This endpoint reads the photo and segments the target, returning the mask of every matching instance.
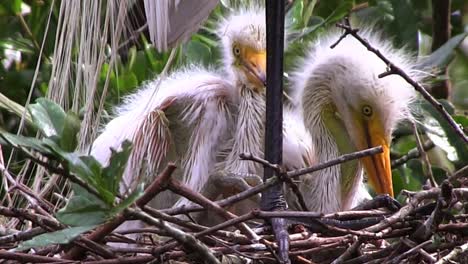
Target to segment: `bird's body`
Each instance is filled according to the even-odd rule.
[[[263,8],[252,6],[233,13],[220,24],[218,34],[223,44],[223,55],[224,71],[209,70],[196,66],[177,71],[164,78],[149,82],[135,94],[127,97],[123,105],[117,108],[116,116],[104,129],[102,133],[94,143],[92,153],[101,163],[106,164],[110,155],[110,148],[118,149],[121,143],[126,139],[133,142],[133,149],[124,177],[122,193],[139,181],[141,173],[149,181],[162,170],[169,161],[176,161],[179,169],[175,176],[195,191],[200,192],[213,199],[227,196],[246,189],[261,182],[263,167],[256,162],[240,160],[239,154],[248,153],[263,158],[265,114],[265,89],[266,39],[265,18]],[[307,159],[310,155],[310,137],[301,123],[290,125],[298,119],[292,118],[290,123],[285,122],[285,136],[293,136],[284,140],[285,154],[296,157],[286,164],[290,169],[306,166]],[[171,207],[179,198],[167,192],[155,198],[151,205],[157,208]],[[231,209],[239,212],[250,209],[255,203],[248,201]],[[178,204],[187,202],[180,199]]]
[[[335,166],[304,176],[300,188],[305,197],[309,210],[323,212],[332,212],[349,209],[366,197],[370,197],[363,185],[363,170],[366,170],[370,183],[377,193],[385,193],[393,195],[389,151],[392,133],[397,123],[411,115],[409,105],[415,94],[411,86],[400,77],[395,75],[381,78],[377,76],[387,70],[386,64],[353,37],[347,36],[333,50],[329,47],[340,38],[341,33],[336,32],[322,38],[319,43],[315,43],[294,76],[295,98],[305,125],[312,137],[314,154],[319,164],[343,154],[380,145],[384,147],[384,153],[368,158]],[[419,77],[411,67],[411,57],[402,51],[392,48],[389,42],[382,41],[378,32],[366,31],[365,29],[358,32],[392,61],[413,77]]]
[[[219,25],[218,34],[222,43],[222,59],[225,69],[217,71],[192,66],[147,84],[139,92],[129,97],[117,112],[116,118],[109,123],[94,144],[92,154],[103,164],[107,163],[110,153],[109,147],[118,148],[125,138],[132,141],[134,146],[125,174],[122,192],[127,186],[138,182],[139,174],[150,176],[145,178],[149,181],[162,170],[169,161],[177,161],[179,169],[175,176],[195,191],[201,192],[209,198],[216,199],[242,191],[261,182],[263,167],[255,162],[240,160],[239,153],[249,153],[262,158],[264,149],[265,103],[266,33],[264,10],[258,6],[235,11]],[[347,37],[334,49],[330,49],[330,45],[339,38],[339,34],[331,34],[315,44],[294,75],[293,86],[297,108],[285,110],[283,128],[283,166],[290,170],[318,164],[335,158],[343,154],[380,145],[385,149],[383,154],[331,167],[302,177],[299,186],[309,210],[321,212],[331,212],[349,209],[364,199],[370,197],[363,184],[363,170],[367,172],[370,183],[377,193],[387,193],[393,195],[389,151],[392,132],[399,121],[409,116],[409,103],[414,95],[413,90],[400,77],[392,76],[381,78],[376,77],[386,70],[386,65],[354,39]],[[376,33],[369,31],[363,33],[366,38],[399,66],[413,74],[407,56],[376,37]],[[151,206],[158,208],[169,207],[186,201],[168,192],[156,197]],[[229,209],[237,213],[243,213],[259,205],[252,198]],[[288,191],[286,195],[288,202],[293,209],[301,209],[294,194]]]

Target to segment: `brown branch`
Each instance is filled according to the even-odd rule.
[[[296,183],[293,182],[291,178],[285,177],[285,173],[286,173],[282,167],[277,164],[272,164],[266,160],[254,156],[250,153],[241,153],[239,157],[243,160],[250,160],[261,164],[265,167],[267,167],[272,168],[279,176],[281,181],[282,180],[283,181],[290,187],[297,198],[300,206],[303,211],[309,211],[306,204],[305,200],[299,188]]]
[[[332,264],[340,264],[344,262],[344,261],[348,259],[358,250],[362,243],[363,242],[356,237],[352,239],[355,241],[353,243],[345,252],[332,262]]]
[[[320,170],[336,165],[349,161],[372,155],[378,154],[383,152],[382,146],[377,146],[379,147],[375,147],[343,155],[337,158],[312,167],[300,169],[292,171],[287,172],[286,176],[292,178],[293,178]]]
[[[463,178],[468,177],[468,165],[465,166],[452,174],[448,179],[450,182],[454,182],[456,180],[460,178]]]
[[[438,187],[438,185],[436,181],[432,172],[431,164],[430,164],[428,156],[424,149],[417,127],[415,122],[412,122],[412,125],[414,134],[416,141],[417,148],[419,152],[421,157],[421,161],[423,169],[423,172],[430,182],[432,187]]]
[[[432,188],[432,189],[416,193],[410,197],[408,204],[403,207],[397,212],[391,216],[383,220],[379,223],[373,226],[367,228],[364,230],[371,232],[378,232],[382,230],[399,221],[413,212],[418,206],[421,201],[425,199],[432,199],[437,198],[440,192],[440,188]]]
[[[217,214],[227,220],[232,219],[237,217],[236,215],[224,209],[216,203],[207,198],[200,194],[193,191],[182,183],[174,179],[171,179],[168,184],[168,188],[173,192],[182,196],[197,204],[201,205],[209,211],[211,211]],[[258,241],[259,237],[244,223],[241,223],[237,226],[242,233],[254,241]]]
[[[134,217],[143,221],[148,224],[153,225],[165,231],[173,238],[186,248],[188,251],[193,252],[200,256],[200,257],[205,263],[220,264],[220,263],[214,255],[211,249],[204,244],[193,236],[186,233],[179,229],[167,224],[160,220],[154,218],[139,209],[133,209],[129,208],[125,211]]]
[[[382,78],[389,75],[396,74],[400,76],[404,79],[410,84],[436,109],[449,124],[453,131],[466,143],[468,143],[468,137],[464,133],[460,127],[445,109],[442,104],[438,102],[435,98],[430,95],[421,84],[415,81],[406,73],[400,68],[394,64],[383,55],[379,50],[375,48],[366,40],[361,37],[358,33],[358,29],[354,29],[348,24],[337,24],[337,27],[344,29],[345,31],[338,41],[331,46],[332,48],[338,44],[342,39],[348,35],[352,35],[356,39],[370,51],[380,58],[387,66],[388,70],[377,77]]]
[[[163,191],[167,181],[169,180],[172,174],[176,167],[173,163],[169,163],[162,173],[157,177],[155,179],[151,185],[146,189],[144,195],[138,199],[135,203],[139,206],[144,206],[148,202],[152,200],[159,192]],[[100,241],[107,235],[109,234],[124,222],[126,219],[125,215],[122,212],[109,222],[103,225],[99,226],[96,230],[86,237],[88,239],[95,242]],[[62,257],[65,259],[77,259],[82,257],[84,253],[83,249],[79,247],[73,247]]]
[[[380,145],[377,147],[371,148],[364,150],[342,155],[335,159],[333,159],[321,164],[307,168],[287,172],[286,177],[294,178],[309,173],[327,168],[336,165],[352,160],[361,158],[366,156],[378,154],[383,151]],[[247,190],[222,200],[215,203],[222,207],[230,205],[248,198],[261,192],[266,189],[271,187],[279,182],[278,177],[272,177],[262,184],[257,185]],[[169,209],[159,210],[162,212],[171,215],[184,214],[186,213],[203,211],[205,209],[201,206],[197,205],[190,205],[186,206],[182,206]]]
[[[37,227],[22,231],[20,231],[16,232],[12,234],[3,236],[0,237],[0,244],[3,244],[15,242],[27,240],[31,239],[36,236],[42,234],[46,232],[47,231],[40,227]]]
[[[74,263],[70,261],[65,261],[61,259],[57,258],[41,256],[23,253],[15,252],[9,252],[4,250],[0,250],[0,259],[5,260],[15,260],[22,263],[26,262],[37,263],[54,263],[58,262],[63,263]]]

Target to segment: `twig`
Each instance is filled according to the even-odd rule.
[[[137,219],[139,219],[149,224],[156,226],[161,229],[167,232],[170,236],[176,240],[181,244],[188,250],[197,254],[207,263],[220,264],[220,263],[214,255],[211,249],[197,239],[193,236],[186,233],[179,229],[167,224],[160,220],[154,218],[139,209],[133,209],[129,208],[125,211]]]
[[[307,211],[309,211],[306,204],[305,200],[299,188],[290,178],[286,177],[285,176],[285,172],[286,173],[283,168],[282,168],[277,164],[272,164],[266,160],[254,156],[250,153],[242,153],[239,155],[242,160],[250,160],[261,164],[266,167],[272,168],[279,176],[282,181],[286,182],[286,184],[290,187],[297,198],[302,210]]]
[[[268,167],[272,169],[278,173],[279,174],[280,174],[284,171],[283,170],[278,164],[273,164],[264,159],[255,156],[250,153],[241,153],[239,156],[241,160],[250,160],[258,163],[263,165],[264,167]]]
[[[406,73],[400,68],[394,64],[383,55],[379,50],[375,48],[366,40],[361,37],[358,33],[358,29],[354,29],[348,24],[337,24],[337,27],[344,29],[345,31],[338,41],[332,45],[332,47],[336,46],[342,39],[348,35],[351,35],[355,38],[362,44],[371,52],[378,56],[387,66],[388,70],[377,77],[382,78],[394,74],[399,75],[415,88],[447,121],[455,133],[466,143],[468,143],[468,137],[464,133],[460,127],[445,109],[441,103],[440,103],[433,97],[428,93],[422,85],[415,81]]]
[[[435,263],[438,264],[444,264],[461,263],[456,261],[459,256],[466,253],[468,249],[468,243],[463,244],[463,245],[456,247],[448,254]]]
[[[172,178],[168,183],[168,188],[172,191],[190,200],[191,201],[201,205],[208,210],[214,212],[227,220],[232,219],[237,217],[237,216],[224,209],[219,205],[200,194],[193,191],[182,183]],[[257,235],[244,223],[240,223],[237,227],[241,230],[242,233],[251,239],[257,241],[261,238]]]
[[[24,253],[14,252],[9,252],[4,250],[0,250],[0,259],[7,260],[14,260],[18,261],[22,263],[26,262],[37,263],[54,263],[58,262],[63,263],[73,263],[70,261],[65,261],[61,259],[49,257],[33,255]]]
[[[393,169],[398,167],[402,165],[408,161],[409,160],[415,158],[419,158],[421,154],[421,152],[419,152],[418,148],[413,148],[415,149],[409,150],[407,154],[395,160],[392,160],[391,164],[392,168]],[[430,140],[423,142],[423,150],[426,151],[430,150],[435,147],[435,144]]]
[[[154,198],[159,192],[163,190],[163,187],[171,176],[176,167],[173,163],[169,163],[162,173],[160,174],[146,190],[143,196],[138,199],[135,203],[141,207]],[[109,234],[119,226],[126,220],[125,216],[121,213],[109,222],[99,227],[93,232],[89,235],[86,238],[92,241],[101,241],[105,236]],[[79,247],[73,247],[62,257],[65,259],[76,259],[81,257],[84,253],[83,249]]]
[[[47,231],[40,227],[37,227],[26,230],[17,232],[9,235],[1,236],[0,239],[0,245],[3,244],[21,241],[28,240],[38,235],[42,234],[46,232]]]
[[[376,147],[343,155],[335,159],[333,159],[321,164],[307,168],[287,172],[285,176],[292,178],[323,169],[339,164],[352,160],[361,158],[367,156],[378,154],[382,152],[383,150],[381,146]],[[248,198],[259,193],[267,188],[269,188],[279,182],[278,177],[274,177],[269,179],[262,184],[257,185],[247,190],[222,200],[215,202],[220,206],[224,207],[235,203]],[[192,212],[196,212],[204,210],[203,206],[195,205],[190,205],[188,206],[184,206],[172,208],[171,209],[159,210],[162,212],[171,215],[182,214]]]
[[[452,174],[448,179],[450,182],[454,182],[456,180],[460,178],[467,177],[468,177],[468,165],[465,166]]]
[[[423,172],[430,182],[432,187],[438,187],[438,185],[434,178],[434,176],[432,172],[431,164],[430,164],[428,156],[424,149],[415,122],[412,122],[413,131],[415,136],[418,151],[419,151],[423,168]]]
[[[393,215],[385,219],[379,223],[373,226],[367,228],[364,230],[371,232],[376,232],[380,231],[397,222],[412,213],[417,207],[422,200],[432,198],[436,198],[440,192],[440,188],[432,188],[432,189],[415,193],[413,197],[411,197],[409,202],[396,213]]]
[[[332,264],[340,264],[351,257],[358,249],[361,246],[362,242],[356,237],[352,239],[355,240],[353,243],[345,252],[332,262]]]
[[[364,150],[351,153],[343,155],[337,158],[312,167],[300,169],[292,171],[287,172],[286,176],[292,178],[293,178],[320,170],[336,165],[349,161],[372,155],[378,154],[383,152],[382,146],[378,146]]]
[[[396,264],[408,257],[412,254],[418,251],[423,248],[427,245],[431,244],[433,242],[430,240],[428,240],[418,245],[413,247],[407,251],[400,255],[399,255],[391,260],[390,263],[392,264]]]

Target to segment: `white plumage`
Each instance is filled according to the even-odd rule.
[[[245,189],[260,182],[264,167],[251,161],[243,161],[239,159],[239,154],[246,152],[263,158],[264,140],[265,108],[264,68],[266,61],[266,35],[264,10],[256,5],[235,12],[222,21],[217,32],[223,44],[223,55],[224,71],[209,70],[194,66],[172,73],[168,77],[149,82],[136,93],[127,97],[122,105],[116,109],[116,116],[104,129],[93,145],[92,153],[103,165],[108,162],[111,148],[118,149],[123,140],[127,139],[133,142],[134,146],[121,188],[123,193],[143,178],[147,183],[163,169],[168,161],[176,161],[180,169],[173,176],[183,181],[195,191],[202,191],[211,198],[222,197]],[[284,129],[285,133],[284,147],[286,166],[290,168],[299,168],[310,164],[308,160],[311,156],[310,143],[310,136],[296,116],[285,119]],[[150,205],[158,208],[169,207],[175,204],[178,197],[167,192],[156,198]],[[238,206],[244,211],[250,207]]]
[[[266,36],[264,10],[255,6],[236,11],[221,22],[218,33],[222,43],[224,70],[220,71],[208,70],[196,66],[192,66],[174,73],[165,78],[147,83],[141,90],[127,98],[124,104],[117,109],[116,118],[109,123],[94,144],[92,153],[103,165],[107,162],[110,152],[109,147],[118,148],[124,139],[134,141],[134,149],[124,177],[123,191],[140,180],[140,173],[148,182],[163,169],[168,161],[177,161],[179,169],[174,177],[183,181],[195,191],[201,191],[208,197],[214,199],[227,196],[259,183],[263,174],[263,167],[251,161],[241,161],[238,154],[246,152],[262,158],[264,149]],[[410,116],[409,104],[414,97],[414,90],[399,76],[376,77],[386,70],[386,65],[356,40],[348,36],[333,50],[329,46],[340,37],[337,32],[326,35],[321,41],[310,46],[310,51],[293,76],[292,84],[298,108],[285,108],[283,128],[283,165],[288,169],[296,169],[324,162],[343,154],[379,145],[384,145],[384,153],[371,158],[350,162],[303,176],[299,185],[309,210],[323,212],[330,212],[348,209],[358,204],[362,199],[370,197],[364,187],[362,176],[365,169],[376,192],[393,194],[389,153],[391,135],[397,123]],[[412,68],[412,58],[402,51],[391,48],[389,43],[381,40],[380,35],[371,31],[359,31],[362,35],[392,61],[416,79],[421,78]],[[159,195],[151,205],[158,208],[173,206],[179,198],[168,192]],[[243,213],[258,205],[252,200],[242,203],[231,209],[237,213]],[[300,209],[295,196],[290,192],[286,192],[287,199],[292,209]]]
[[[402,120],[411,117],[409,105],[415,95],[414,89],[399,76],[393,75],[382,78],[377,76],[387,70],[385,63],[350,35],[343,39],[333,50],[329,47],[339,39],[341,32],[336,31],[321,38],[310,46],[310,51],[293,77],[295,100],[299,105],[299,111],[306,127],[311,134],[317,163],[321,163],[343,154],[373,146],[371,138],[378,134],[382,136],[381,142],[389,144],[396,124]],[[344,165],[336,166],[304,176],[300,188],[305,195],[309,211],[331,212],[348,209],[356,205],[364,198],[369,197],[362,184],[363,162],[349,162]],[[412,57],[401,50],[394,49],[390,43],[381,39],[380,33],[363,29],[358,33],[369,41],[371,45],[379,50],[390,60],[417,80],[421,77],[412,67]],[[385,171],[390,172],[389,154],[385,153],[388,162],[383,165]],[[365,115],[371,109],[369,118]],[[370,127],[374,128],[372,134]]]

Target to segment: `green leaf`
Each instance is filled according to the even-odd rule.
[[[424,183],[427,179],[426,175],[424,174],[423,165],[420,159],[412,159],[407,162],[407,166],[410,170],[411,168],[411,173],[412,177],[419,178],[421,181],[421,183]],[[431,166],[432,173],[436,181],[436,182],[441,183],[445,178],[446,180],[447,173],[445,170],[439,167],[432,165]]]
[[[72,151],[72,153],[63,151],[60,147],[50,140],[44,139],[47,143],[52,148],[56,155],[62,158],[70,172],[75,175],[82,179],[99,193],[100,197],[98,197],[107,204],[112,205],[115,199],[115,195],[112,191],[107,188],[108,186],[102,176],[102,166],[94,157],[90,156],[84,156],[77,153]]]
[[[53,153],[41,140],[31,137],[25,137],[21,135],[17,135],[9,133],[4,131],[0,131],[0,139],[1,137],[0,143],[3,145],[8,145],[17,148],[21,148],[32,149],[41,153],[45,155],[52,155]]]
[[[96,226],[92,225],[93,226],[83,226],[68,228],[58,231],[44,234],[37,236],[30,240],[20,243],[16,250],[19,251],[26,250],[30,248],[43,247],[54,244],[66,244],[72,241],[81,234],[90,230]]]
[[[66,115],[62,108],[57,104],[45,98],[38,98],[36,103],[29,106],[28,109],[30,112],[34,123],[41,131],[47,137],[60,135],[63,129],[65,117]]]
[[[431,140],[438,146],[447,152],[449,160],[454,161],[464,161],[468,160],[468,147],[463,140],[455,133],[450,125],[446,119],[431,105],[427,102],[423,101],[421,105],[422,107],[429,115],[425,116],[423,124],[426,129],[426,133]],[[443,105],[449,114],[454,112],[454,107],[448,101],[444,100],[439,100]]]
[[[299,28],[304,27],[303,15],[304,6],[304,2],[302,1],[295,1],[293,5],[286,15],[286,22],[287,20],[289,24],[290,23],[293,28]]]
[[[391,24],[391,30],[395,37],[396,44],[399,46],[405,46],[409,48],[414,51],[418,51],[418,17],[416,16],[415,9],[413,6],[411,1],[405,0],[390,0],[393,10],[393,14],[395,18]]]
[[[459,124],[465,129],[467,129],[468,127],[468,116],[459,115],[455,115],[453,116],[452,116],[455,121]]]
[[[139,198],[144,194],[144,184],[139,184],[134,192],[120,203],[115,207],[112,209],[111,216],[114,216],[130,206],[132,204]]]
[[[392,170],[392,174],[394,190],[395,194],[399,194],[403,189],[413,191],[421,190],[421,188],[425,181],[425,178],[420,174],[414,173],[414,171],[405,164],[401,166],[394,170]]]
[[[105,184],[106,189],[115,195],[118,193],[119,188],[119,184],[121,180],[129,157],[131,152],[132,146],[130,141],[125,140],[122,144],[122,150],[118,151],[111,149],[111,156],[109,161],[109,165],[102,170],[103,185]]]
[[[193,63],[201,63],[208,66],[211,60],[211,51],[209,47],[205,44],[199,41],[196,41],[192,40],[186,44],[185,51],[185,55],[188,60]]]
[[[60,146],[64,151],[71,152],[75,150],[77,146],[78,142],[77,135],[80,129],[80,122],[79,118],[76,114],[72,112],[68,112],[64,120],[64,123],[62,132],[60,136]]]
[[[468,33],[464,33],[453,37],[435,51],[428,57],[424,58],[419,64],[418,62],[417,68],[420,69],[425,70],[433,68],[443,68],[455,57],[454,51],[458,46],[468,35]]]
[[[97,225],[102,223],[106,221],[109,217],[111,207],[102,202],[101,200],[84,189],[78,185],[72,183],[73,195],[71,199],[70,199],[65,208],[59,210],[56,214],[57,219],[62,223],[72,226],[84,226]]]
[[[11,15],[21,14],[21,10],[22,0],[3,0],[3,1],[0,5],[6,10],[11,13]]]
[[[138,80],[137,75],[131,72],[129,73],[125,73],[121,75],[118,76],[117,81],[117,86],[120,92],[127,92],[138,86]]]

